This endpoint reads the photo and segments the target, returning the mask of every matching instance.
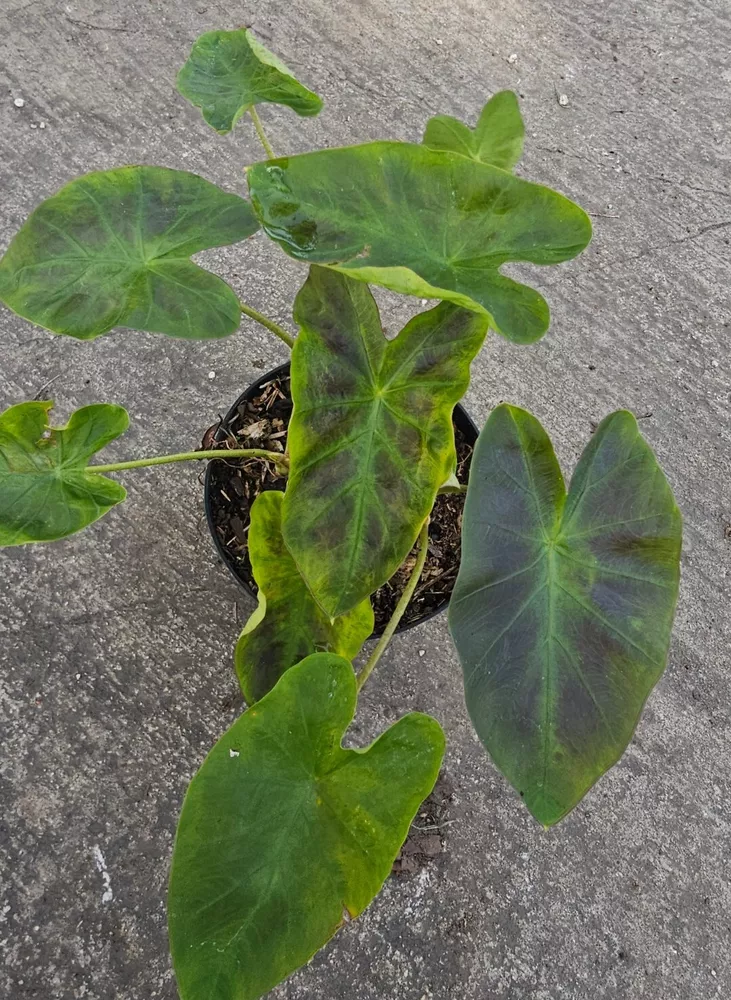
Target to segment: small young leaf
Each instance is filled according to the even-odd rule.
[[[267,234],[295,259],[329,266],[363,282],[377,284],[405,294],[447,300],[487,316],[491,326],[508,339],[522,344],[536,341],[549,326],[549,306],[537,291],[501,274],[499,268],[508,261],[553,264],[573,258],[585,248],[592,236],[588,215],[565,197],[543,186],[531,183],[495,167],[458,154],[406,143],[376,142],[358,146],[314,152],[255,164],[246,170],[253,205]]]
[[[168,905],[171,949],[181,1000],[256,1000],[314,955],[348,919],[358,916],[379,891],[406,836],[413,817],[436,781],[444,750],[444,734],[435,719],[414,712],[402,718],[365,750],[342,749],[341,740],[354,715],[357,683],[350,662],[333,654],[317,653],[287,671],[270,693],[240,718],[216,744],[192,782],[186,796],[175,840]]]
[[[486,104],[474,129],[470,128],[451,116],[436,116],[428,121],[422,143],[432,149],[454,151],[480,162],[487,163],[508,171],[512,170],[522,155],[524,135],[524,127],[516,95],[511,90],[504,90],[494,95]]]
[[[189,256],[200,251],[244,240],[259,228],[249,203],[194,174],[160,167],[134,166],[87,174],[72,181],[34,211],[12,241],[0,264],[0,300],[21,316],[53,332],[85,340],[93,339],[118,326],[194,339],[217,338],[232,334],[240,324],[240,305],[235,293],[223,280],[193,263]]]
[[[110,404],[94,404],[75,411],[65,428],[49,428],[48,416],[53,404],[49,401],[33,401],[15,405],[0,414],[0,547],[56,540],[77,532],[101,517],[112,507],[125,499],[126,491],[121,485],[88,468],[88,459],[127,429],[129,421],[126,409]]]
[[[283,536],[311,592],[330,617],[348,612],[391,577],[409,553],[443,483],[450,477],[456,463],[451,411],[468,386],[470,364],[484,340],[487,324],[482,316],[446,302],[413,318],[392,342],[384,337],[376,303],[368,287],[333,270],[313,267],[295,302],[294,316],[301,329],[293,350],[291,370],[294,410],[289,427],[290,476],[283,506]]]
[[[580,801],[597,779],[619,759],[632,736],[646,698],[664,670],[678,588],[682,522],[669,485],[630,413],[620,410],[603,420],[578,463],[568,495],[548,436],[533,415],[504,404],[493,412],[480,436],[473,457],[463,523],[462,561],[449,612],[450,628],[463,665],[467,706],[477,733],[499,768],[524,798],[531,813],[546,827],[556,823]]]
[[[193,105],[200,108],[205,121],[221,134],[228,133],[251,105],[265,102],[286,105],[302,116],[318,115],[322,107],[322,100],[296,80],[290,70],[260,43],[248,28],[230,31],[212,31],[201,36],[194,44],[189,58],[179,72],[177,83],[178,91]]]
[[[337,653],[351,661],[373,630],[374,618],[370,600],[366,599],[349,612],[331,620],[314,600],[282,538],[282,502],[284,493],[268,490],[258,496],[251,509],[251,521],[248,534],[249,553],[254,577],[259,588],[259,605],[248,621],[237,643],[235,654],[235,665],[243,693],[248,703],[252,704],[270,691],[284,672],[310,654],[320,651]]]

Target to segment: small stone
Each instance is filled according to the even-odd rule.
[[[509,64],[513,64],[517,63],[517,61],[518,57],[516,53],[513,53],[508,56],[507,61]]]
[[[23,108],[25,105],[25,100],[19,97],[14,99],[14,103],[15,107],[19,108]]]
[[[30,126],[31,129],[37,129],[37,127],[38,127],[36,123],[31,123]]]
[[[214,371],[209,371],[208,376],[209,380],[214,380],[216,377],[216,372]]]
[[[42,122],[39,123],[39,127],[42,129],[45,129],[46,127],[46,123],[42,121]]]
[[[718,360],[714,359],[711,362],[712,367],[716,368],[719,367],[719,363]]]
[[[569,102],[569,97],[565,94],[561,94],[558,98],[558,102],[560,106],[564,107],[568,106]]]
[[[418,655],[422,658],[425,654],[426,650],[425,649],[421,649],[418,651]]]
[[[437,45],[442,46],[443,44],[443,40],[439,38],[435,40]]]

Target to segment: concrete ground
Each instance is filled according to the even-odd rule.
[[[174,91],[174,75],[200,31],[249,23],[327,102],[321,118],[302,121],[287,110],[262,110],[273,144],[281,152],[381,138],[418,139],[428,115],[448,112],[472,122],[489,93],[506,86],[519,91],[528,130],[522,173],[568,193],[594,215],[596,237],[588,252],[570,265],[531,273],[554,310],[551,333],[534,348],[517,348],[492,337],[474,367],[468,406],[479,421],[502,398],[529,408],[546,424],[570,470],[595,422],[618,405],[633,409],[659,455],[686,519],[683,583],[668,671],[649,702],[628,754],[562,825],[546,834],[533,822],[476,742],[463,709],[459,669],[443,617],[397,639],[365,693],[355,729],[365,741],[410,707],[435,713],[448,733],[447,774],[455,789],[442,855],[414,875],[392,880],[366,914],[272,996],[280,1000],[699,1000],[731,996],[729,859],[731,854],[730,598],[731,524],[729,240],[731,236],[731,12],[725,0],[360,0],[270,0],[266,3],[0,0],[0,245],[2,249],[34,206],[76,174],[130,162],[190,169],[242,192],[241,164],[261,156],[250,128],[219,138]],[[198,469],[181,466],[126,474],[130,501],[84,534],[53,547],[6,549],[0,560],[1,761],[0,995],[15,1000],[174,1000],[165,928],[165,882],[176,817],[186,783],[207,750],[240,709],[231,662],[232,644],[251,606],[217,562],[203,523]],[[252,378],[284,358],[283,345],[248,322],[229,340],[197,344],[120,331],[89,345],[53,336],[0,309],[0,408],[35,396],[51,380],[59,417],[90,401],[116,401],[130,410],[132,430],[109,451],[120,458],[187,449]],[[285,323],[303,271],[259,236],[248,245],[207,255],[246,301]],[[390,328],[414,305],[383,296]]]

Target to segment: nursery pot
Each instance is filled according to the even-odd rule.
[[[251,570],[246,544],[250,505],[260,489],[285,489],[285,481],[277,481],[273,472],[268,473],[270,479],[262,486],[257,482],[261,465],[251,467],[257,470],[254,476],[242,470],[240,461],[225,462],[215,460],[207,463],[204,498],[207,523],[218,554],[237,582],[250,595],[256,599],[257,589]],[[416,591],[396,631],[402,632],[433,617],[446,609],[459,565],[459,525],[464,498],[463,493],[439,497],[429,529],[430,546],[428,562]],[[236,447],[272,447],[265,441],[250,442],[242,432],[243,428],[259,424],[261,419],[270,427],[270,414],[279,413],[273,419],[277,441],[286,444],[286,437],[280,432],[288,426],[291,403],[289,399],[289,361],[263,375],[245,390],[227,412],[213,434],[216,444],[236,436]],[[463,407],[458,404],[452,413],[458,454],[458,477],[465,483],[473,448],[478,436],[478,429]],[[373,596],[376,619],[374,636],[380,635],[399,596],[398,588],[387,584]],[[272,398],[276,404],[271,411],[265,408]]]

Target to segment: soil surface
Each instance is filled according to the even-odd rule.
[[[259,494],[267,490],[286,490],[286,479],[279,475],[274,464],[256,459],[248,461],[216,461],[211,464],[209,484],[210,510],[225,560],[238,579],[255,594],[257,590],[248,553],[248,533],[251,506]],[[418,623],[447,607],[459,568],[462,513],[465,499],[463,494],[447,494],[437,498],[429,526],[429,549],[421,579],[402,619],[399,632]],[[203,448],[216,447],[217,442],[222,449],[260,448],[285,452],[287,429],[293,406],[288,375],[280,375],[264,383],[253,397],[240,403],[232,419],[221,421],[207,430],[202,443]],[[412,572],[416,557],[416,546],[393,577],[372,596],[376,635],[382,632],[391,616]],[[458,458],[457,477],[462,484],[467,482],[473,446],[459,427],[454,424]]]

